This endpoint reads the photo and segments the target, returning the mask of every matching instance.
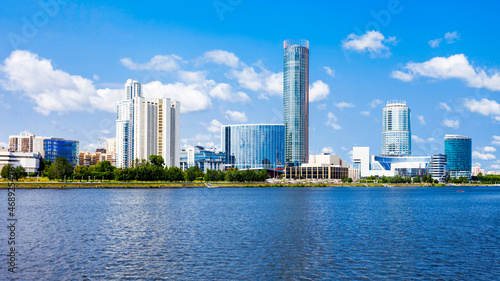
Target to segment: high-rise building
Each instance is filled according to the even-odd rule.
[[[62,157],[66,158],[73,167],[78,165],[79,149],[79,141],[61,139],[59,138],[43,138],[43,155],[42,153],[44,159],[49,160],[53,163],[57,157]]]
[[[285,162],[287,166],[299,166],[303,163],[307,163],[308,158],[309,140],[309,45],[309,41],[300,39],[298,40],[286,40],[283,45],[284,51],[284,77],[283,92],[284,114],[285,136]]]
[[[33,152],[34,146],[34,141],[35,135],[30,133],[24,133],[26,134],[21,134],[17,135],[9,136],[9,150],[12,152]]]
[[[429,174],[431,175],[433,179],[437,179],[439,181],[444,181],[446,177],[446,170],[447,158],[445,154],[438,154],[431,156],[431,161],[429,165]]]
[[[283,171],[284,163],[284,155],[285,143],[284,139],[285,125],[263,124],[247,124],[245,125],[228,125],[222,126],[221,138],[222,144],[222,151],[224,151],[227,165],[227,167],[241,169],[262,169],[273,170],[277,172]]]
[[[472,163],[472,142],[471,138],[465,136],[457,135],[445,135],[445,155],[447,156],[448,166],[448,171],[449,175],[453,178],[465,177],[469,178],[471,177]]]
[[[116,153],[116,138],[108,138],[110,139],[106,139],[106,152],[109,153]]]
[[[411,137],[410,114],[411,110],[407,106],[405,101],[389,101],[383,111],[383,121],[382,144],[382,155],[389,156],[411,156]]]
[[[132,167],[136,159],[140,160],[144,159],[148,160],[150,155],[159,155],[163,157],[167,167],[175,166],[180,167],[180,103],[167,98],[151,100],[147,100],[141,96],[141,84],[134,80],[128,80],[125,86],[125,93],[124,98],[128,98],[118,103],[118,117],[116,123],[116,163],[117,167]]]
[[[124,167],[132,167],[135,158],[134,151],[134,100],[142,96],[141,85],[138,81],[130,79],[125,84],[125,88],[123,100],[118,103],[117,110],[116,133],[116,140],[117,157],[116,161],[117,167],[123,168]]]

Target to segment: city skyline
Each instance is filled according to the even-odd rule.
[[[492,47],[498,39],[485,35],[494,31],[485,14],[492,12],[472,13],[475,8],[456,2],[452,7],[455,17],[444,12],[449,5],[439,4],[431,12],[425,4],[403,1],[390,9],[387,1],[372,3],[366,2],[357,9],[354,4],[324,4],[331,15],[305,16],[311,21],[303,27],[294,22],[286,29],[275,25],[282,18],[268,19],[251,29],[243,27],[241,21],[261,12],[266,15],[266,4],[243,2],[222,14],[209,3],[189,8],[180,3],[169,4],[180,16],[168,14],[168,18],[141,7],[136,11],[90,1],[83,6],[69,2],[49,11],[47,24],[36,26],[35,35],[29,36],[23,17],[32,22],[36,11],[46,11],[36,3],[23,10],[25,3],[13,3],[12,12],[1,20],[0,31],[7,36],[7,44],[0,46],[1,71],[0,116],[7,121],[0,133],[0,146],[8,144],[8,136],[27,131],[36,134],[79,140],[81,150],[95,150],[98,138],[113,138],[116,100],[123,91],[123,83],[130,78],[143,82],[146,99],[154,92],[161,92],[182,103],[182,146],[202,145],[206,147],[219,146],[221,125],[253,123],[283,123],[283,114],[281,92],[282,55],[281,42],[288,38],[307,38],[311,43],[310,64],[310,155],[325,152],[336,153],[348,161],[353,146],[369,146],[375,154],[381,153],[380,132],[382,125],[382,108],[387,100],[405,99],[412,109],[412,155],[418,156],[444,153],[444,134],[465,135],[473,139],[473,166],[479,162],[485,170],[500,170],[498,156],[500,111],[498,103],[500,57]],[[440,22],[424,23],[419,19],[439,12],[444,13]],[[132,37],[144,43],[140,46],[118,47]],[[320,23],[333,27],[325,33],[310,31]],[[190,18],[201,16],[199,21],[191,22],[181,19],[180,14]],[[468,19],[466,26],[461,20],[481,14],[481,19]],[[104,27],[93,35],[90,31],[97,25]],[[256,30],[270,27],[260,35]]]

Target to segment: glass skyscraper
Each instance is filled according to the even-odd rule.
[[[53,163],[57,157],[62,157],[67,158],[69,162],[74,168],[78,164],[79,150],[79,141],[61,139],[51,138],[43,138],[43,157],[48,160],[49,160]]]
[[[392,101],[387,103],[386,107],[383,110],[383,121],[382,144],[382,155],[389,156],[411,156],[411,137],[410,114],[411,109],[406,106],[406,102],[402,101]]]
[[[285,125],[263,124],[256,125],[230,125],[222,126],[221,132],[222,150],[225,154],[227,166],[240,169],[256,169],[279,170],[283,170],[284,164],[284,155],[285,143],[284,139],[285,129]]]
[[[448,166],[448,172],[452,178],[465,177],[470,178],[471,174],[472,166],[472,142],[471,138],[465,136],[457,135],[445,135],[445,154],[447,158]]]
[[[297,166],[308,161],[309,127],[309,114],[308,110],[309,94],[309,41],[300,39],[298,40],[288,40],[284,41],[284,87],[283,92],[284,114],[285,136],[285,162],[287,166]]]

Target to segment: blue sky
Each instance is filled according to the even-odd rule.
[[[472,5],[458,1],[338,1],[330,3],[323,1],[250,1],[246,0],[174,1],[39,1],[9,1],[1,8],[0,33],[3,39],[0,44],[0,117],[3,121],[0,133],[0,145],[8,143],[8,136],[26,131],[45,136],[61,137],[79,140],[81,149],[95,149],[98,138],[112,138],[115,134],[115,108],[125,81],[131,78],[142,82],[146,97],[171,97],[182,102],[181,138],[184,146],[201,144],[209,147],[220,146],[219,124],[258,123],[282,123],[282,41],[291,38],[304,38],[310,40],[310,153],[334,152],[349,160],[352,146],[370,146],[373,154],[381,153],[381,110],[388,100],[405,100],[412,111],[413,155],[428,155],[443,152],[444,134],[460,134],[473,137],[474,163],[487,170],[500,170],[500,100],[500,60],[497,13],[500,5],[492,1]]]

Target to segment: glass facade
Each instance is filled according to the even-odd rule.
[[[222,170],[226,162],[226,154],[222,152],[218,152],[211,150],[205,150],[205,148],[200,146],[196,146],[193,148],[183,149],[180,153],[180,166],[183,171],[190,167],[196,165],[205,172],[209,169],[212,170]]]
[[[224,151],[227,165],[234,168],[243,169],[256,169],[279,170],[283,170],[284,164],[284,160],[285,140],[284,142],[285,129],[285,125],[232,125],[222,126],[221,138],[222,142],[222,151]]]
[[[406,102],[392,101],[394,102],[388,102],[386,107],[383,110],[383,121],[382,144],[382,155],[395,156],[411,156],[411,137],[410,114],[410,108],[406,107]]]
[[[284,43],[284,85],[283,93],[284,113],[285,137],[285,163],[289,166],[297,166],[308,161],[309,127],[309,114],[308,110],[309,94],[309,42],[306,40],[286,40]]]
[[[60,156],[66,158],[74,166],[78,165],[79,147],[79,143],[78,141],[59,139],[44,139],[44,158],[51,161],[53,163],[56,158]]]
[[[471,138],[465,136],[455,135],[445,135],[445,154],[447,158],[448,166],[447,170],[451,177],[456,178],[461,177],[465,177],[470,178],[471,174],[472,166],[472,142]]]

